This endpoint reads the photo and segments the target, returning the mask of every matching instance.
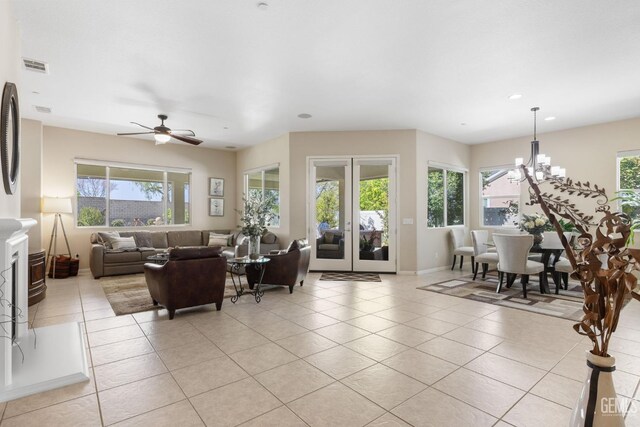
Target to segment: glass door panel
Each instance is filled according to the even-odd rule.
[[[353,172],[353,207],[354,219],[358,220],[358,233],[353,233],[354,256],[353,271],[395,271],[395,172],[393,159],[361,159],[355,158]]]
[[[351,216],[351,162],[346,160],[312,160],[310,166],[310,178],[311,187],[309,191],[310,196],[309,205],[310,216],[309,220],[310,228],[309,232],[312,249],[311,270],[328,270],[351,271]]]

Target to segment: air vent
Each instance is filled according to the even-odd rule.
[[[51,108],[43,106],[34,106],[36,111],[40,113],[50,114],[52,112]]]
[[[48,63],[41,61],[25,58],[23,58],[23,61],[25,69],[31,71],[47,74],[49,74],[49,67]]]

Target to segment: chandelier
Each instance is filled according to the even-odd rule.
[[[544,181],[549,176],[564,178],[566,175],[566,170],[558,166],[551,166],[551,158],[539,152],[539,142],[537,139],[537,112],[541,109],[538,107],[534,107],[530,109],[533,113],[533,139],[531,142],[531,153],[528,161],[525,165],[523,157],[515,158],[515,169],[508,172],[508,179],[512,181],[519,181],[523,180],[521,170],[524,166],[530,171],[538,182]]]

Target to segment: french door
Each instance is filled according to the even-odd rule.
[[[341,157],[339,158],[309,158],[308,219],[308,238],[312,248],[310,268],[314,270],[349,271],[396,272],[396,178],[395,157]]]

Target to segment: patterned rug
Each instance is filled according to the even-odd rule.
[[[374,273],[366,273],[344,272],[323,272],[319,280],[326,281],[350,281],[373,282],[381,282],[380,274]]]
[[[98,280],[113,310],[116,315],[130,314],[162,308],[162,306],[154,306],[148,290],[144,274],[136,274],[123,276],[104,277]],[[230,276],[226,276],[225,291],[224,298],[229,298],[236,294]],[[243,277],[243,286],[247,289],[247,283]]]
[[[568,290],[560,289],[560,295],[555,295],[555,285],[550,277],[549,282],[550,294],[540,294],[538,277],[531,277],[527,288],[527,299],[523,298],[522,287],[519,277],[509,290],[506,286],[506,276],[500,293],[495,293],[499,279],[496,271],[490,271],[485,280],[481,279],[480,273],[474,282],[472,275],[420,287],[418,289],[431,291],[449,295],[493,304],[571,320],[578,321],[582,318],[583,291],[578,281],[569,280]]]

